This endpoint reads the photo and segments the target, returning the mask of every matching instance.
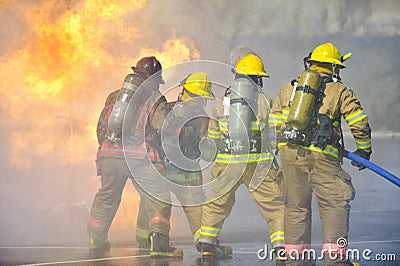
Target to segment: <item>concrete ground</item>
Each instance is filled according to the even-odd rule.
[[[399,227],[400,215],[400,191],[398,187],[376,174],[368,170],[359,171],[346,160],[343,167],[352,176],[354,186],[356,190],[356,198],[351,203],[350,227],[348,249],[353,251],[351,259],[364,265],[400,265],[400,231]],[[183,248],[185,257],[181,260],[172,260],[152,259],[147,255],[139,255],[135,242],[117,241],[111,238],[111,252],[108,258],[93,260],[86,260],[88,249],[86,243],[80,243],[71,245],[61,244],[59,239],[54,239],[54,245],[27,245],[23,246],[8,244],[0,245],[0,265],[171,265],[196,265],[196,260],[201,256],[195,249],[188,234],[184,237],[178,237],[180,232],[188,229],[181,226],[171,227],[172,245]],[[220,239],[222,244],[232,246],[233,250],[232,259],[224,260],[212,265],[274,265],[273,261],[268,258],[263,259],[261,249],[270,249],[270,244],[267,239],[268,233],[265,222],[259,214],[253,199],[242,185],[236,193],[236,203],[221,232]],[[376,148],[373,155],[372,161],[400,177],[398,153],[400,146],[400,142],[396,140],[376,141]],[[321,251],[321,228],[318,210],[315,202],[313,202],[312,247],[317,253]],[[185,220],[182,209],[174,207],[173,212],[174,219],[181,221]],[[322,265],[321,260],[317,260],[317,265]],[[181,223],[186,226],[185,222]]]
[[[363,265],[400,265],[400,231],[398,225],[400,218],[400,208],[397,203],[400,198],[398,188],[384,180],[377,180],[369,174],[364,181],[377,182],[381,185],[377,188],[358,188],[357,197],[353,204],[350,222],[350,240],[348,248],[354,251],[353,261],[359,262]],[[189,239],[173,239],[173,246],[184,248],[184,260],[165,259],[152,259],[147,255],[139,255],[135,242],[111,242],[110,256],[103,259],[90,260],[86,259],[88,249],[85,244],[70,246],[50,246],[0,247],[0,265],[171,265],[196,265],[196,261],[200,256]],[[259,249],[270,249],[270,243],[263,241],[265,233],[262,220],[247,193],[244,189],[239,189],[237,196],[237,203],[232,213],[232,217],[228,218],[224,227],[224,231],[221,235],[221,241],[225,244],[231,245],[234,251],[232,259],[220,261],[210,265],[274,265],[273,261],[268,258],[262,259],[264,253],[260,253]],[[319,215],[315,205],[314,207],[313,224],[313,248],[318,254],[321,248]],[[317,261],[317,265],[322,265],[322,261]],[[248,207],[244,208],[247,203]]]
[[[0,253],[1,261],[0,265],[155,265],[170,265],[168,266],[192,265],[275,265],[273,260],[258,258],[264,253],[258,253],[258,250],[264,246],[264,244],[255,242],[251,243],[228,243],[234,248],[234,253],[231,259],[223,260],[212,263],[198,263],[199,254],[189,243],[175,242],[176,246],[182,247],[184,251],[184,259],[153,259],[146,255],[140,255],[135,245],[113,243],[110,254],[107,258],[91,259],[86,259],[87,251],[87,247],[40,247],[18,248],[1,248]],[[354,257],[353,261],[358,262],[362,265],[399,265],[400,255],[400,240],[390,239],[385,240],[364,241],[358,241],[350,242],[350,248],[359,250],[359,260]],[[363,252],[371,258],[363,257]],[[317,261],[317,265],[322,265],[322,261]],[[318,245],[313,245],[313,248],[318,249]],[[380,258],[374,257],[379,254]],[[372,250],[366,253],[365,250]]]

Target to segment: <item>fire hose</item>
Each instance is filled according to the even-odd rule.
[[[379,166],[364,158],[346,150],[343,150],[343,156],[350,160],[354,161],[360,164],[378,174],[399,187],[400,187],[400,178],[391,173]]]

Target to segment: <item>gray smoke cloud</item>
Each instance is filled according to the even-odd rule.
[[[167,36],[173,30],[176,35],[185,35],[194,40],[203,59],[219,60],[228,63],[230,50],[239,45],[246,45],[263,58],[267,72],[271,74],[271,78],[265,84],[267,95],[276,96],[278,88],[291,79],[296,78],[303,66],[302,59],[320,43],[333,42],[343,54],[351,50],[354,56],[345,63],[349,67],[342,72],[342,77],[345,84],[356,92],[370,118],[373,129],[400,131],[399,111],[400,101],[399,77],[395,74],[400,58],[398,49],[400,30],[400,2],[391,0],[381,1],[344,0],[336,1],[284,1],[253,1],[247,2],[236,0],[233,1],[150,1],[140,16],[141,25],[150,25],[160,30],[155,34],[145,34],[148,42]],[[156,18],[148,14],[158,14]]]
[[[81,143],[79,137],[94,132],[96,123],[107,93],[119,88],[130,65],[148,49],[161,54],[165,51],[164,44],[170,37],[185,38],[192,41],[189,59],[194,57],[194,50],[198,51],[201,59],[214,60],[229,64],[231,50],[238,45],[247,46],[264,60],[265,68],[272,78],[264,81],[265,92],[273,98],[277,95],[279,87],[297,76],[303,68],[302,59],[317,45],[326,42],[333,42],[343,54],[350,51],[354,54],[346,63],[347,68],[341,73],[344,83],[354,90],[359,97],[375,131],[389,131],[400,132],[400,96],[398,68],[400,59],[400,2],[396,0],[337,0],[283,1],[273,0],[228,1],[212,0],[205,1],[159,0],[148,0],[142,9],[119,13],[115,10],[116,20],[111,20],[97,10],[84,10],[86,1],[34,0],[9,1],[0,2],[0,72],[2,81],[0,111],[1,116],[0,127],[1,168],[0,183],[0,245],[27,244],[86,240],[85,231],[87,211],[99,184],[95,176],[94,160],[97,144],[95,138]],[[72,71],[65,85],[70,89],[57,95],[70,100],[57,101],[57,97],[51,98],[53,102],[34,96],[27,87],[20,87],[20,80],[28,75],[46,57],[23,59],[24,65],[17,64],[9,58],[26,58],[21,55],[22,50],[39,51],[41,47],[32,24],[39,22],[38,16],[43,15],[50,25],[57,25],[68,14],[85,14],[86,22],[96,21],[103,35],[93,41],[93,60],[87,60],[88,54],[82,54],[76,49],[78,60],[73,62],[76,68],[81,67],[88,79],[77,80]],[[21,161],[14,157],[15,146],[19,147],[24,144],[28,147],[21,150],[26,157]],[[46,62],[62,72],[70,67],[66,62]],[[132,226],[131,231],[113,235],[132,238],[135,220],[130,216]],[[82,39],[89,38],[83,28]],[[52,34],[44,41],[52,43]],[[37,143],[46,144],[42,151]],[[116,6],[128,8],[117,1]],[[168,67],[169,62],[163,61],[163,66]],[[136,37],[127,37],[128,32]],[[131,32],[133,25],[137,31]],[[61,43],[54,43],[55,48]],[[182,221],[175,224],[186,224]]]

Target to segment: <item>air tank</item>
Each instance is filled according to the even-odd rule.
[[[252,117],[254,116],[252,112],[257,112],[257,105],[258,93],[256,84],[250,80],[245,78],[239,78],[234,81],[231,87],[230,105],[230,109],[228,123],[228,129],[230,140],[230,144],[231,152],[239,154],[248,153],[250,149],[249,137]]]
[[[287,121],[290,127],[297,130],[303,130],[307,128],[310,124],[312,118],[312,114],[316,101],[319,92],[318,92],[321,81],[321,77],[319,73],[315,71],[311,70],[304,70],[300,75],[298,81],[297,87],[294,95],[292,103],[289,109],[288,121]]]
[[[126,111],[128,107],[129,102],[132,96],[137,89],[144,80],[143,78],[137,75],[133,74],[128,74],[125,79],[122,86],[109,118],[108,123],[109,127],[111,130],[114,137],[120,138],[122,135],[122,126]]]

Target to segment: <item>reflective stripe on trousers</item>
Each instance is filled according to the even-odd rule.
[[[206,226],[201,226],[200,231],[200,236],[210,237],[214,238],[218,238],[219,234],[221,229],[219,228],[212,227]]]
[[[270,238],[271,244],[273,248],[278,247],[283,247],[284,245],[284,231],[274,231],[270,236]]]
[[[140,238],[147,239],[148,239],[149,235],[149,230],[147,229],[145,229],[137,227],[136,230],[136,236]]]
[[[273,156],[268,152],[263,152],[265,153],[259,153],[239,154],[232,154],[218,153],[216,159],[216,163],[227,164],[237,164],[250,163],[254,163],[264,161],[271,161],[273,160]]]

